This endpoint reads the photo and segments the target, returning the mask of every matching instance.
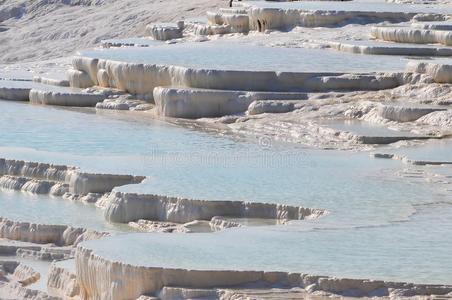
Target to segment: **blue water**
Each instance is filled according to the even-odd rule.
[[[441,193],[429,185],[398,177],[397,173],[405,167],[398,161],[371,158],[368,153],[358,153],[316,150],[294,145],[276,143],[270,140],[238,140],[153,120],[147,114],[97,113],[91,109],[72,110],[0,101],[0,157],[77,165],[84,170],[145,175],[149,177],[143,184],[122,187],[121,190],[216,200],[225,199],[283,203],[328,209],[331,214],[317,220],[291,222],[290,226],[280,226],[238,229],[210,235],[129,235],[91,243],[104,254],[117,257],[132,263],[151,263],[157,261],[160,265],[196,268],[222,268],[283,270],[352,277],[367,277],[397,280],[450,283],[452,276],[452,262],[450,258],[452,221],[451,199],[449,194]],[[85,227],[102,228],[106,226],[99,212],[90,206],[79,206],[63,200],[25,196],[21,193],[0,193],[0,215],[27,221],[39,220],[46,223],[84,223]]]
[[[127,229],[121,225],[113,225],[105,221],[103,215],[103,211],[90,204],[86,204],[79,202],[74,202],[66,200],[60,197],[55,197],[44,195],[34,195],[26,193],[0,189],[0,216],[11,220],[35,223],[40,224],[67,225],[77,227],[87,228],[100,231],[118,232]]]
[[[452,266],[450,250],[452,246],[452,240],[447,238],[452,230],[450,219],[452,212],[452,203],[424,206],[410,221],[397,223],[387,226],[334,230],[300,231],[298,226],[256,227],[244,229],[234,229],[212,234],[173,235],[155,234],[135,234],[109,238],[105,240],[83,243],[102,256],[132,264],[157,267],[180,268],[207,270],[255,270],[296,272],[352,278],[366,278],[424,283],[452,284]]]
[[[138,48],[116,48],[81,51],[79,55],[90,57],[120,61],[138,63],[184,66],[184,67],[229,70],[270,71],[305,72],[359,72],[382,71],[403,71],[408,60],[402,57],[390,56],[379,57],[371,56],[364,56],[348,53],[342,53],[321,49],[267,47],[254,45],[234,44],[216,41],[214,42],[192,43],[184,43],[154,47]]]

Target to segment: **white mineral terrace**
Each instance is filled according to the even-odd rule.
[[[165,1],[131,0],[68,0],[46,1],[0,0],[0,299],[54,300],[313,299],[452,299],[452,152],[452,4],[451,0],[233,1],[231,7],[218,0]]]

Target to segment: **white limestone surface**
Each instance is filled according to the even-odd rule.
[[[448,46],[452,46],[452,32],[448,31],[434,30],[425,30],[406,27],[386,27],[380,26],[378,27],[373,27],[371,31],[371,35],[375,38],[381,40],[402,43],[429,44],[440,44]]]
[[[446,63],[436,63],[432,62],[432,63],[425,61],[412,61],[407,64],[406,71],[415,73],[426,74],[430,76],[436,83],[452,83],[452,64]]]
[[[253,101],[249,106],[247,110],[247,113],[251,115],[255,115],[265,113],[286,113],[294,110],[298,101],[275,101],[269,100],[265,101],[259,100],[261,101]]]
[[[40,273],[36,271],[31,267],[25,264],[21,263],[16,267],[14,271],[13,276],[15,280],[16,280],[24,286],[27,286],[32,284],[38,281],[41,277]]]
[[[257,1],[249,1],[241,4],[248,8],[250,19],[250,28],[254,30],[263,31],[270,29],[285,29],[297,26],[317,27],[322,26],[341,26],[353,23],[365,24],[370,23],[377,23],[385,21],[395,23],[408,21],[412,19],[432,20],[444,20],[446,15],[451,13],[450,7],[446,5],[437,5],[433,7],[421,5],[411,5],[391,4],[380,1],[361,1],[339,2],[304,1],[288,3]]]
[[[165,265],[160,261],[138,265],[130,264],[128,260],[118,261],[104,251],[99,249],[92,243],[87,242],[78,246],[76,253],[76,272],[83,297],[91,299],[135,299],[143,295],[157,295],[166,287],[174,287],[192,289],[211,289],[217,287],[239,287],[245,285],[251,287],[257,283],[261,286],[283,286],[287,288],[296,287],[303,288],[309,293],[323,292],[323,295],[351,295],[365,297],[398,297],[440,295],[446,295],[452,292],[452,287],[447,285],[427,285],[375,280],[337,278],[284,272],[260,271],[234,270],[232,266],[226,267],[198,268],[174,268]],[[195,234],[187,236],[191,239],[202,238],[202,234]],[[165,237],[160,234],[148,235],[152,238]],[[174,235],[175,239],[182,238],[186,235]],[[169,242],[174,246],[178,244]]]
[[[412,27],[420,29],[431,30],[441,30],[448,31],[452,30],[452,25],[450,21],[448,22],[420,22],[412,23],[411,26]]]
[[[146,35],[151,36],[154,40],[158,40],[163,41],[182,38],[183,34],[184,23],[182,20],[180,23],[176,24],[160,23],[150,24],[146,26]]]
[[[175,0],[170,3],[151,0],[80,0],[35,1],[17,0],[7,0],[0,7],[0,15],[3,16],[3,11],[7,17],[4,21],[0,16],[0,28],[5,28],[0,39],[0,61],[4,63],[12,63],[22,61],[36,61],[72,55],[76,50],[97,46],[102,40],[144,35],[145,26],[151,22],[169,22],[178,20],[182,18],[198,17],[207,11],[226,5],[223,0]],[[11,10],[15,13],[10,14]]]
[[[76,167],[35,162],[30,162],[19,160],[0,159],[0,183],[1,187],[17,190],[22,190],[37,193],[51,193],[55,195],[61,195],[66,192],[78,195],[86,195],[92,193],[102,193],[111,192],[115,187],[130,184],[136,184],[142,182],[145,177],[140,176],[109,174],[99,174],[83,172]]]
[[[84,240],[97,239],[108,235],[108,233],[80,228],[75,228],[64,225],[57,225],[37,224],[25,222],[14,221],[0,217],[0,238],[4,238],[8,239],[34,243],[39,244],[46,244],[50,243],[63,246],[76,245]]]
[[[218,12],[207,12],[207,18],[210,25],[227,25],[230,29],[230,33],[247,33],[249,30],[249,16],[245,13],[237,13],[226,11],[227,12],[222,11]]]
[[[29,95],[30,102],[33,104],[39,104],[50,105],[65,106],[88,107],[93,107],[99,102],[103,101],[107,97],[102,93],[90,93],[68,89],[66,90],[33,89],[31,89]]]
[[[190,118],[215,117],[247,111],[246,110],[251,102],[251,98],[246,96],[246,92],[236,91],[207,90],[191,89],[179,89],[158,87],[154,89],[154,100],[159,114],[163,116],[181,118]]]
[[[420,118],[433,112],[447,110],[444,108],[422,107],[399,106],[395,105],[380,105],[378,108],[378,113],[381,117],[392,121],[403,122],[410,122],[418,120]]]
[[[29,93],[31,89],[36,88],[42,88],[45,86],[37,82],[18,80],[0,80],[0,99],[4,100],[23,101],[29,101]]]
[[[245,112],[249,107],[252,102],[257,100],[288,99],[298,101],[307,99],[307,94],[302,92],[261,92],[205,89],[164,87],[156,87],[153,93],[158,114],[166,117],[185,118],[192,118],[215,117]]]
[[[199,200],[179,198],[148,194],[142,195],[130,193],[112,192],[107,197],[108,199],[104,200],[105,206],[105,217],[109,222],[125,223],[142,219],[157,221],[180,223],[185,223],[197,220],[205,220],[209,221],[216,216],[224,216],[240,218],[254,218],[271,219],[294,220],[301,220],[307,218],[316,218],[325,214],[326,210],[316,209],[277,204],[237,201],[231,201]]]
[[[55,262],[51,265],[48,276],[47,281],[47,289],[50,294],[56,296],[60,297],[64,299],[72,299],[70,300],[80,299],[80,287],[77,281],[76,277],[75,270],[68,268],[66,265],[74,263],[72,259],[71,260],[60,262]]]
[[[427,45],[423,47],[416,44],[405,44],[370,41],[341,41],[337,42],[329,42],[325,43],[327,46],[339,51],[361,54],[384,55],[396,55],[419,56],[452,56],[452,48]]]

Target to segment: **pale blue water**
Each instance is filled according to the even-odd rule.
[[[53,108],[46,106],[34,106],[0,101],[0,109],[8,114],[0,120],[0,127],[4,133],[0,137],[0,155],[14,158],[76,165],[87,171],[135,174],[149,176],[145,183],[119,188],[124,191],[159,194],[209,200],[239,200],[282,203],[323,208],[336,212],[328,219],[337,226],[356,226],[364,224],[380,224],[392,220],[406,219],[412,212],[411,204],[425,201],[430,191],[416,188],[395,179],[388,170],[400,166],[399,162],[388,160],[371,160],[367,153],[353,154],[353,160],[347,152],[312,150],[289,145],[277,144],[262,146],[257,143],[245,141],[238,142],[228,138],[186,129],[151,119],[119,120],[112,114],[99,115]],[[382,191],[386,193],[386,201],[381,200]],[[335,217],[342,214],[348,218]]]
[[[450,218],[452,211],[452,203],[447,204],[434,204],[420,208],[419,213],[408,222],[397,223],[387,226],[342,230],[300,231],[297,226],[256,227],[244,229],[234,229],[212,234],[175,235],[153,234],[136,234],[110,238],[100,241],[87,242],[83,244],[95,250],[96,254],[131,264],[158,267],[216,270],[259,270],[297,272],[357,278],[367,278],[424,283],[452,284],[452,264],[451,259],[452,240],[448,237],[452,229]]]
[[[438,4],[431,5],[419,4],[405,4],[389,3],[383,0],[356,0],[352,1],[304,1],[284,2],[262,1],[249,1],[248,3],[254,6],[272,8],[293,9],[316,10],[350,11],[371,12],[394,12],[417,13],[442,13],[440,14],[452,13],[452,6],[445,4],[442,5]]]
[[[375,57],[344,53],[321,49],[267,47],[263,46],[225,43],[216,41],[214,42],[192,43],[184,43],[154,47],[138,48],[116,48],[81,51],[79,55],[90,57],[137,63],[172,65],[196,68],[202,68],[228,70],[266,71],[309,72],[359,72],[382,71],[400,71],[404,69],[407,62],[406,58],[394,56]]]
[[[12,220],[42,224],[63,225],[67,225],[92,229],[102,231],[111,231],[115,232],[122,229],[122,226],[115,226],[106,222],[103,216],[103,211],[90,204],[87,204],[65,200],[60,197],[53,197],[45,195],[34,195],[26,193],[0,189],[0,216]]]
[[[416,146],[410,147],[404,147],[399,149],[393,150],[388,152],[406,156],[410,159],[413,160],[440,162],[452,162],[452,139],[446,139],[444,140],[432,140],[427,143],[423,145]]]
[[[93,243],[97,249],[133,263],[140,261],[151,264],[156,258],[161,265],[197,268],[221,268],[287,270],[330,275],[449,283],[452,275],[451,242],[449,238],[452,224],[450,195],[442,195],[425,184],[411,182],[396,175],[404,166],[398,161],[369,158],[369,153],[359,153],[313,150],[294,145],[280,144],[264,141],[234,140],[229,137],[192,130],[150,119],[146,114],[105,113],[95,114],[93,110],[71,110],[0,101],[0,157],[76,165],[85,170],[119,173],[129,173],[150,176],[146,183],[120,188],[124,190],[215,200],[224,199],[283,203],[328,209],[330,215],[314,221],[297,221],[288,226],[262,227],[228,231],[211,235],[133,235]],[[83,223],[85,227],[102,228],[106,225],[93,207],[81,206],[59,199],[39,198],[17,193],[0,193],[0,215],[26,221],[40,220],[46,223]]]

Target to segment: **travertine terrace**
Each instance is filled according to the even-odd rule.
[[[213,299],[452,299],[451,219],[452,211],[452,2],[445,0],[414,1],[364,0],[336,1],[234,1],[231,7],[220,1],[69,0],[44,1],[0,0],[0,299],[140,300]]]

